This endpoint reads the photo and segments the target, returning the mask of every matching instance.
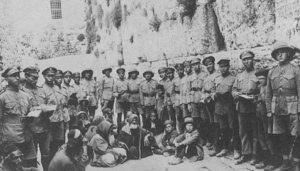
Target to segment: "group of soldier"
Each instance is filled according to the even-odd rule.
[[[244,66],[244,71],[234,76],[230,71],[230,59],[221,59],[217,62],[219,71],[215,69],[215,58],[211,56],[205,57],[202,61],[197,58],[177,64],[172,67],[161,67],[158,71],[161,81],[153,80],[154,72],[150,70],[143,72],[144,80],[139,75],[139,71],[133,67],[127,73],[129,78],[125,78],[126,69],[121,67],[116,70],[118,76],[117,80],[111,76],[112,68],[106,68],[102,70],[103,76],[98,82],[93,79],[93,71],[89,69],[81,73],[64,72],[53,67],[46,68],[42,72],[45,82],[40,88],[37,84],[39,77],[39,69],[35,67],[24,68],[25,80],[24,85],[20,85],[20,70],[14,67],[6,69],[2,74],[7,82],[7,86],[0,96],[0,144],[12,143],[20,149],[24,156],[23,166],[28,167],[37,167],[37,146],[39,146],[43,168],[47,170],[50,161],[61,145],[65,144],[66,132],[71,128],[73,114],[71,107],[86,102],[85,108],[80,106],[88,115],[89,120],[95,116],[95,112],[99,106],[108,121],[113,119],[112,113],[116,113],[118,127],[122,122],[122,117],[129,111],[138,115],[142,121],[140,125],[146,125],[153,112],[157,114],[157,118],[163,122],[173,120],[178,133],[184,133],[184,118],[191,117],[199,133],[201,144],[209,149],[209,156],[223,157],[229,154],[232,148],[237,165],[248,161],[257,168],[272,170],[278,168],[283,171],[299,169],[300,157],[299,122],[300,106],[300,78],[299,67],[289,63],[299,51],[297,48],[284,44],[275,44],[271,56],[280,63],[270,70],[264,69],[256,71],[254,67],[255,54],[251,51],[245,51],[239,56]],[[27,114],[34,111],[42,111],[38,117],[29,117]],[[202,65],[206,67],[207,72],[202,70]]]

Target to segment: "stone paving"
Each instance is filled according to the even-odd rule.
[[[121,165],[111,168],[97,168],[88,166],[86,170],[89,171],[95,171],[99,170],[104,171],[261,171],[263,170],[258,170],[253,166],[247,163],[239,165],[235,165],[231,154],[227,157],[220,158],[216,157],[210,157],[207,155],[207,151],[205,148],[205,157],[203,161],[193,163],[189,163],[186,159],[183,163],[174,166],[168,165],[169,158],[164,157],[159,155],[154,155],[150,157],[139,160],[134,160],[128,161]]]

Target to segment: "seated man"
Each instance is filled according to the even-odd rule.
[[[85,167],[89,164],[89,159],[87,155],[86,145],[86,141],[83,137],[79,129],[74,129],[69,131],[68,136],[68,142],[62,146],[60,148],[51,161],[49,166],[48,171],[85,171]]]
[[[1,157],[0,155],[0,158],[4,157],[0,164],[0,171],[38,171],[38,169],[36,168],[23,168],[22,163],[22,158],[23,154],[22,153],[18,148],[18,147],[13,144],[9,143],[2,145],[0,153]]]
[[[119,135],[119,139],[120,141],[125,143],[129,149],[128,156],[131,159],[138,159],[146,157],[152,155],[152,150],[158,149],[158,146],[156,142],[154,136],[153,138],[152,133],[140,127],[140,124],[138,116],[134,114],[132,114],[128,119],[128,124],[124,126],[121,130]]]
[[[125,162],[127,158],[126,149],[128,152],[128,150],[125,145],[115,140],[115,134],[117,133],[117,129],[114,125],[107,121],[102,121],[97,127],[97,134],[94,135],[90,143],[93,149],[94,155],[93,161],[91,164],[92,166],[103,167],[113,167],[117,165]]]
[[[202,148],[199,137],[199,133],[197,129],[195,127],[193,118],[189,117],[186,117],[184,121],[185,127],[185,132],[177,137],[175,138],[174,143],[176,148],[175,151],[175,155],[174,159],[169,162],[169,164],[174,165],[181,163],[183,158],[184,157],[188,158],[190,162],[194,162],[196,161],[203,160],[204,156],[203,148]]]
[[[174,125],[173,121],[169,120],[166,120],[164,124],[165,128],[165,130],[162,139],[160,148],[164,156],[168,157],[169,156],[174,154],[175,152],[175,147],[174,142],[175,138],[179,135],[175,128],[174,129]]]
[[[150,131],[154,136],[161,135],[159,134],[163,133],[163,128],[164,130],[162,122],[157,117],[157,115],[153,110],[150,115],[150,120],[148,120],[145,122],[146,124],[144,127],[145,129]]]

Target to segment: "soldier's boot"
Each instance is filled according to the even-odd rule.
[[[272,171],[276,169],[280,166],[281,162],[281,158],[279,156],[275,156],[273,155],[269,157],[268,164],[264,169],[264,171]]]
[[[279,168],[278,171],[291,171],[293,166],[291,161],[288,159],[284,159],[286,160],[283,160],[282,164]]]

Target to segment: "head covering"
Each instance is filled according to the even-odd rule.
[[[163,90],[164,92],[164,86],[162,84],[158,84],[156,88],[158,90]]]
[[[139,71],[135,68],[133,68],[128,71],[128,75],[130,75],[130,74],[135,72],[135,74],[136,72],[138,76],[139,75]]]
[[[18,73],[22,72],[16,67],[11,67],[7,68],[2,74],[2,77],[7,77],[17,73]]]
[[[272,52],[271,51],[271,56],[276,60],[277,60],[275,54],[276,56],[276,53],[280,50],[285,49],[291,52],[291,54],[290,58],[293,57],[294,53],[295,55],[295,48],[292,47],[287,44],[288,43],[282,42],[277,42],[274,46]]]
[[[118,75],[119,71],[121,71],[122,70],[125,74],[125,69],[121,67],[117,69],[116,72]]]
[[[166,120],[164,123],[165,126],[169,125],[169,124],[173,126],[174,122],[171,120]]]
[[[176,64],[175,65],[175,69],[177,70],[184,69],[184,65],[182,63],[178,63]]]
[[[72,77],[75,78],[76,77],[80,77],[80,73],[78,72],[74,72],[76,73],[73,73]]]
[[[218,65],[221,67],[225,67],[230,65],[230,60],[226,59],[222,59],[218,61]]]
[[[176,70],[172,67],[168,67],[167,69],[167,73],[174,73],[175,71]]]
[[[144,78],[145,76],[145,74],[150,73],[152,76],[151,77],[155,76],[154,75],[154,73],[150,70],[146,70],[143,74]]]
[[[167,68],[165,67],[161,67],[158,69],[158,73],[166,72]]]
[[[215,62],[215,58],[213,56],[209,56],[205,58],[204,57],[203,62],[202,60],[203,65],[207,66],[209,62],[215,63],[213,62]]]
[[[192,117],[186,117],[184,120],[184,124],[190,123],[194,124],[194,121]]]
[[[85,73],[88,72],[92,75],[93,75],[93,70],[91,69],[86,69],[82,71],[81,76],[82,77],[84,77]]]
[[[46,74],[50,73],[54,75],[56,74],[57,70],[57,69],[53,67],[49,67],[44,70],[42,72],[43,75],[48,75]]]
[[[38,77],[39,75],[39,69],[35,67],[31,66],[33,67],[28,67],[23,70],[23,71],[25,74],[26,75],[32,75]]]
[[[129,116],[127,121],[128,121],[129,124],[131,124],[135,118],[138,120],[139,123],[139,119],[137,115],[135,114],[133,114]]]
[[[54,75],[57,76],[63,76],[63,74],[62,70],[57,70],[56,74]]]
[[[67,145],[71,147],[75,147],[82,144],[83,142],[83,135],[82,135],[80,130],[76,129],[71,129],[68,133],[67,138],[68,136],[68,140]]]
[[[2,155],[3,153],[3,157],[5,157],[9,155],[11,153],[15,151],[19,150],[17,146],[15,144],[11,143],[6,143],[4,144],[3,144],[1,148],[2,148],[0,152],[1,152]]]
[[[108,71],[112,72],[112,68],[110,67],[106,68],[105,67],[102,71],[102,74],[105,74],[106,71]]]
[[[184,67],[192,65],[191,64],[191,62],[187,60],[183,62]]]
[[[201,60],[202,59],[196,58],[192,60],[191,59],[191,64],[200,64]]]
[[[268,75],[269,69],[261,69],[257,71],[256,71],[255,75],[258,77],[259,76],[263,76],[267,77]]]
[[[72,72],[68,70],[64,72],[63,75],[64,76],[72,76]]]
[[[251,51],[245,51],[241,53],[239,57],[239,58],[243,60],[243,59],[250,58],[254,58],[255,56],[255,54]]]

